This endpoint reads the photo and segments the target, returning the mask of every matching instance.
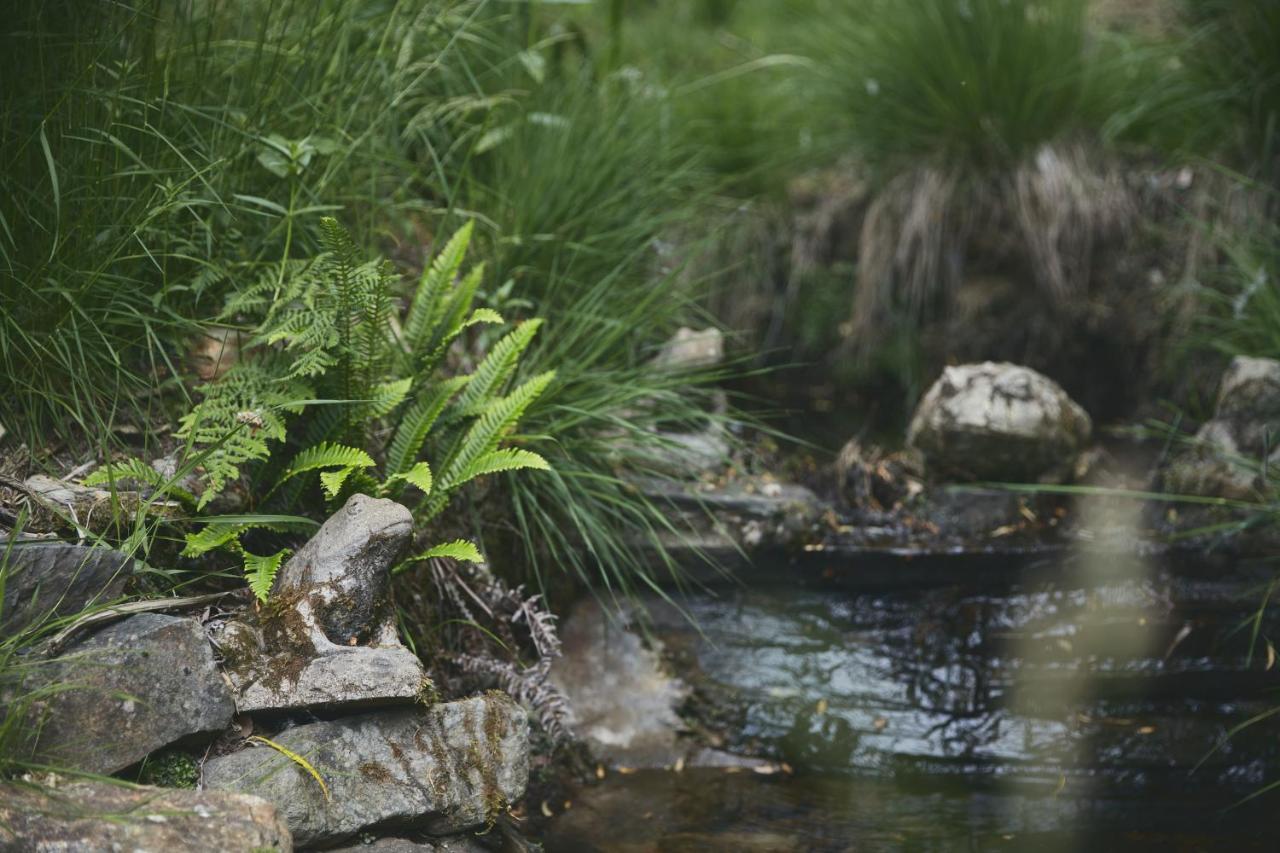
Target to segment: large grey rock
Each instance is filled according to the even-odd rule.
[[[155,614],[139,614],[111,625],[67,649],[60,657],[33,667],[22,688],[27,691],[46,689],[52,692],[31,706],[33,758],[50,765],[103,774],[114,773],[134,765],[153,751],[172,743],[192,740],[221,731],[229,725],[235,710],[228,687],[217,669],[211,649],[200,625],[192,619]]]
[[[207,852],[272,850],[287,853],[293,849],[290,833],[274,806],[261,798],[230,793],[126,786],[103,782],[55,780],[55,787],[36,787],[11,783],[0,784],[0,849],[8,851],[50,851],[160,853],[177,850]]]
[[[493,693],[427,708],[398,709],[290,728],[271,739],[306,759],[327,782],[329,798],[302,767],[271,748],[251,748],[210,760],[203,767],[206,788],[257,794],[278,804],[298,845],[330,844],[350,838],[366,828],[385,825],[444,834],[482,825],[524,794],[529,769],[528,726],[525,712],[505,695]]]
[[[1236,357],[1222,377],[1214,417],[1196,433],[1194,446],[1174,459],[1165,470],[1164,488],[1172,492],[1221,497],[1236,500],[1255,500],[1268,489],[1261,476],[1263,468],[1280,464],[1280,361],[1262,358]]]
[[[412,517],[406,508],[391,501],[354,494],[280,570],[272,595],[273,604],[248,620],[228,624],[218,641],[227,674],[235,690],[237,707],[241,712],[303,708],[347,709],[398,702],[410,703],[422,694],[428,682],[418,657],[399,643],[389,568],[403,556],[412,539]]]
[[[71,543],[31,541],[15,543],[9,554],[0,621],[0,634],[11,635],[47,619],[77,614],[91,605],[108,603],[120,598],[133,569],[133,560],[117,551],[100,547],[88,547]]]
[[[1086,447],[1092,428],[1089,416],[1052,380],[1029,368],[1007,363],[984,363],[947,367],[919,404],[909,428],[908,444],[922,452],[928,472],[951,480],[1057,481],[1070,475],[1076,456]]]

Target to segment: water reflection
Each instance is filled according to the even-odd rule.
[[[982,848],[1009,835],[1047,849],[1083,849],[1100,838],[1120,847],[1211,849],[1264,849],[1269,805],[1252,804],[1223,814],[1222,809],[1280,775],[1280,728],[1274,720],[1244,731],[1192,772],[1232,725],[1269,706],[1280,679],[1258,659],[1247,662],[1248,636],[1235,628],[1257,608],[1257,577],[1202,567],[1143,562],[1126,549],[1084,547],[1067,560],[1028,566],[997,586],[944,577],[935,588],[886,593],[790,585],[696,598],[687,605],[706,635],[699,638],[678,618],[660,622],[659,632],[696,650],[702,692],[736,724],[729,747],[786,761],[797,773],[786,781],[712,775],[712,780],[658,773],[612,779],[580,802],[607,815],[610,801],[646,802],[656,842],[633,849],[852,849],[892,849],[893,838],[910,838],[923,849],[956,849],[943,840]],[[799,847],[682,847],[670,839],[745,828],[774,844],[797,838]],[[562,826],[591,824],[582,814]],[[800,824],[824,827],[817,838]],[[1280,627],[1269,617],[1262,633]]]

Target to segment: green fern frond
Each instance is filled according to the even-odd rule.
[[[392,475],[388,480],[388,484],[397,481],[407,482],[416,487],[425,494],[430,494],[433,484],[433,477],[429,464],[424,461],[416,464],[406,472]]]
[[[521,355],[531,342],[543,322],[536,318],[524,322],[497,342],[472,374],[468,386],[458,401],[458,409],[465,414],[474,413],[486,404],[488,400],[515,371]]]
[[[320,471],[319,478],[323,489],[327,497],[331,500],[336,499],[345,482],[356,469],[350,467],[346,467],[332,471]]]
[[[123,460],[108,462],[87,476],[81,481],[84,486],[94,486],[119,483],[128,480],[136,481],[159,489],[165,485],[166,478],[145,462],[135,457],[131,457]]]
[[[555,377],[555,371],[549,371],[532,378],[516,388],[507,396],[493,401],[467,431],[455,448],[438,479],[435,491],[425,506],[425,518],[432,518],[446,505],[450,492],[466,482],[465,474],[483,457],[495,450],[502,437],[515,426],[526,410],[545,390]]]
[[[461,484],[477,477],[499,472],[525,469],[550,470],[550,466],[544,458],[538,454],[527,450],[512,448],[503,448],[483,455],[457,475],[457,482]]]
[[[467,327],[478,324],[493,324],[500,325],[505,323],[504,318],[496,310],[482,307],[474,310],[471,315],[464,323],[464,327]]]
[[[435,371],[443,361],[451,345],[467,327],[476,323],[489,322],[490,316],[501,317],[491,309],[478,309],[467,317],[478,286],[483,277],[485,266],[482,262],[471,271],[455,289],[438,327],[440,333],[428,336],[434,343],[430,349],[420,349],[414,364],[414,373],[420,376],[428,375]]]
[[[323,468],[349,468],[353,469],[374,467],[375,462],[369,454],[361,449],[328,442],[324,442],[299,452],[281,478],[281,483],[302,473]]]
[[[411,352],[430,349],[429,335],[444,315],[444,294],[453,283],[464,259],[473,232],[474,222],[469,220],[450,239],[424,271],[417,288],[404,327],[405,341]]]
[[[411,377],[400,380],[375,384],[372,389],[371,401],[368,405],[367,414],[370,419],[382,417],[390,413],[407,398],[412,384]]]
[[[311,397],[310,389],[295,381],[281,381],[262,363],[242,362],[235,365],[221,380],[201,387],[204,397],[191,411],[181,418],[177,436],[186,439],[199,454],[198,458],[207,486],[198,503],[200,510],[240,475],[239,466],[247,462],[263,460],[270,456],[269,441],[283,441],[286,433],[285,416],[302,411],[301,401]]]
[[[411,405],[403,417],[392,441],[387,457],[388,472],[394,475],[404,473],[414,464],[431,429],[453,397],[468,383],[470,377],[458,376],[439,382],[424,393]]]
[[[234,541],[238,544],[238,537],[244,532],[256,526],[249,522],[235,523],[211,522],[198,532],[185,534],[185,546],[180,555],[187,557],[194,558],[228,545]]]
[[[474,543],[463,539],[439,544],[412,558],[408,562],[416,562],[438,558],[446,558],[479,564],[485,562],[483,557]]]
[[[271,556],[260,556],[247,552],[243,552],[244,564],[244,574],[251,590],[260,602],[266,603],[277,573],[286,556],[290,553],[290,549],[283,549]]]

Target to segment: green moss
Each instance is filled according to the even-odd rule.
[[[177,750],[168,750],[150,755],[145,761],[140,771],[138,781],[144,784],[168,788],[194,789],[199,779],[199,767],[195,759],[188,753]]]

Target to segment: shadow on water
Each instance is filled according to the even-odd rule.
[[[1064,558],[1003,567],[1004,581],[993,584],[990,573],[939,575],[934,586],[895,590],[858,588],[855,565],[839,585],[790,583],[699,595],[687,604],[703,635],[673,616],[658,616],[659,632],[669,647],[688,650],[697,689],[730,730],[727,748],[788,763],[795,773],[764,777],[746,770],[647,771],[611,777],[581,792],[574,808],[552,824],[548,850],[653,850],[1104,849],[1273,850],[1275,798],[1234,804],[1280,776],[1280,729],[1275,718],[1246,729],[1215,751],[1231,727],[1279,702],[1280,668],[1269,670],[1265,650],[1250,656],[1250,629],[1240,627],[1258,608],[1264,572],[1135,558],[1131,552],[1084,548]],[[1275,634],[1275,616],[1267,615],[1260,635]],[[814,574],[792,564],[791,576]]]

